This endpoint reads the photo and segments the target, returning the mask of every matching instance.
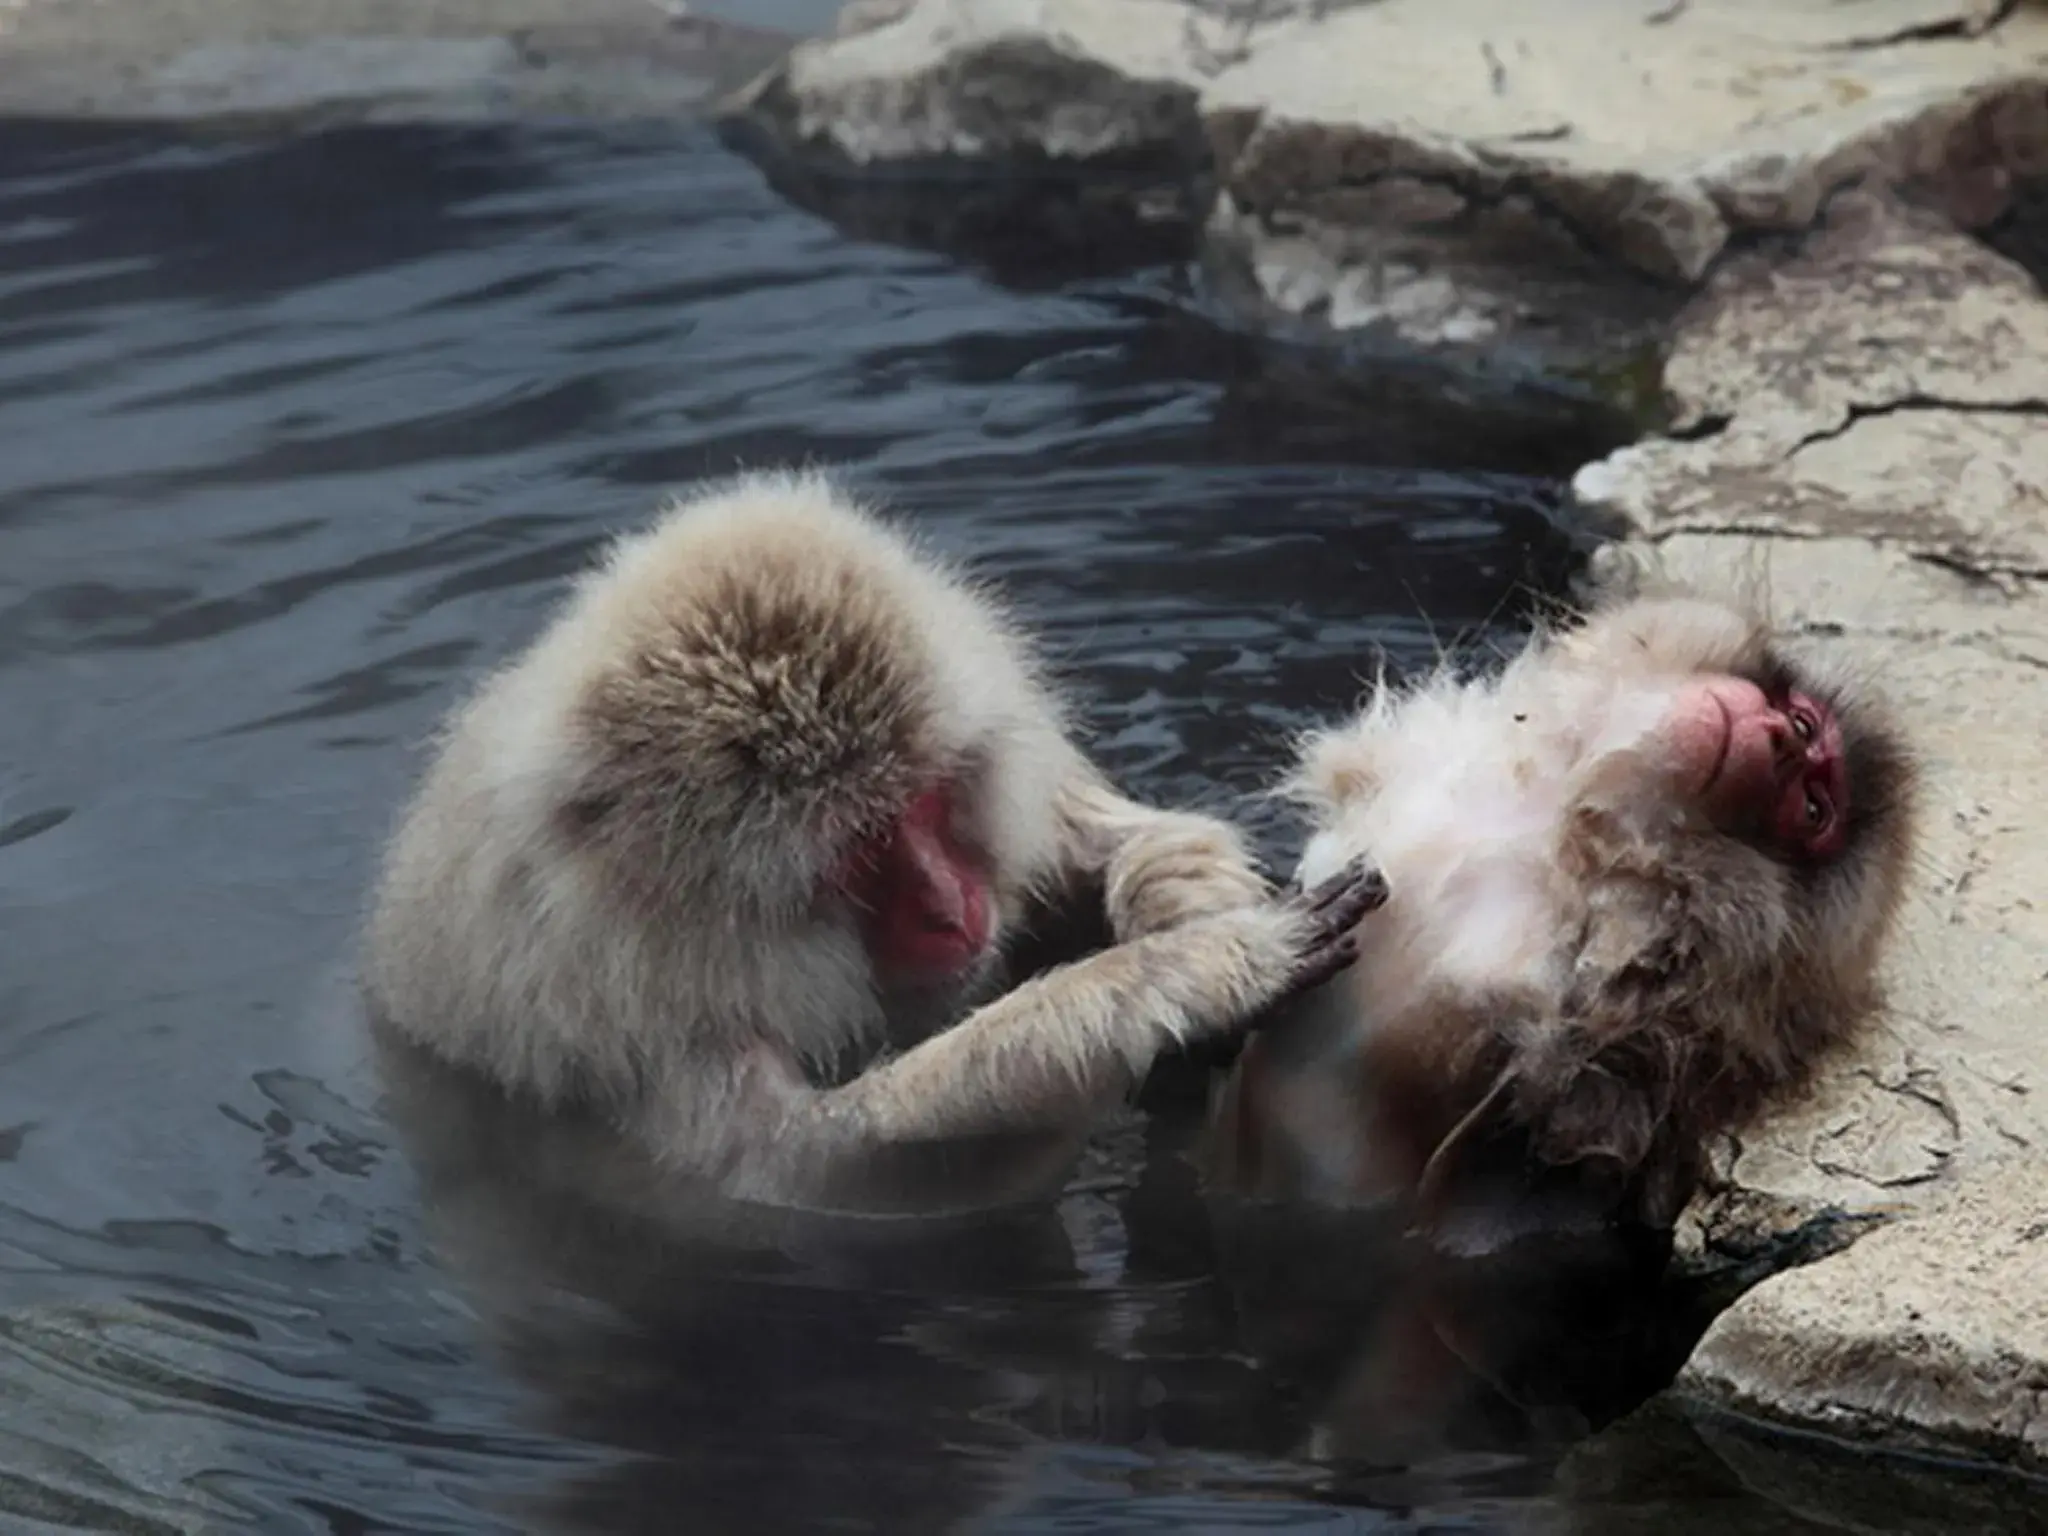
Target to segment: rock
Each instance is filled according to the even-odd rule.
[[[1210,271],[1224,293],[1269,325],[1302,322],[1402,349],[1438,349],[1605,393],[1625,384],[1681,303],[1739,236],[1806,229],[1837,189],[1858,181],[1917,193],[1973,228],[2004,213],[2017,180],[2048,168],[2048,16],[1990,0],[1585,0],[1539,10],[1506,0],[861,0],[836,36],[805,44],[732,106],[757,152],[830,160],[841,177],[946,164],[981,177],[1079,176],[1205,222]]]
[[[1803,537],[1873,537],[1978,574],[2048,574],[2048,303],[2028,273],[1930,216],[1908,214],[1861,194],[1838,199],[1815,237],[1794,254],[1756,252],[1724,266],[1677,322],[1663,378],[1681,438],[1651,439],[1585,468],[1574,485],[1581,502],[1619,515],[1632,529],[1652,537],[1683,531],[1773,533]]]
[[[2032,1467],[2048,1467],[2048,1170],[2028,1162],[1966,1185],[1937,1213],[1884,1227],[1828,1261],[1771,1278],[1748,1293],[1711,1326],[1681,1377],[1680,1388],[1770,1418],[1895,1447],[1952,1451],[1960,1447]]]
[[[2023,1473],[1971,1469],[1969,1476],[1949,1462],[1871,1455],[1862,1447],[1834,1444],[1809,1435],[1788,1437],[1773,1426],[1667,1394],[1565,1454],[1555,1481],[1556,1519],[1537,1526],[1575,1536],[1633,1536],[1648,1530],[1663,1536],[1813,1536],[1820,1531],[1878,1532],[1933,1536],[1965,1531],[2030,1536],[2048,1532],[2048,1505],[2041,1482]]]
[[[1093,273],[1190,258],[1208,201],[1203,134],[1195,102],[1201,54],[1189,7],[1177,0],[860,0],[845,11],[833,37],[806,42],[726,106],[728,140],[755,157],[778,191],[859,235],[932,248],[989,266],[1010,279]]]
[[[0,111],[17,116],[260,123],[467,122],[534,117],[688,119],[770,63],[793,39],[747,25],[669,16],[646,0],[13,0],[0,0]]]
[[[832,37],[802,44],[736,104],[792,148],[832,152],[856,167],[939,158],[972,162],[984,170],[1043,160],[1080,164],[1120,157],[1186,156],[1200,139],[1194,101],[1199,65],[1189,6],[1173,0],[926,0],[913,5],[858,10]]]
[[[1203,95],[1224,186],[1241,209],[1265,219],[1283,214],[1342,229],[1386,190],[1438,193],[1415,222],[1484,224],[1501,215],[1533,218],[1655,279],[1697,281],[1736,231],[1806,227],[1830,192],[1854,178],[1945,185],[1964,173],[2048,166],[2048,109],[2039,91],[2048,63],[2048,21],[1986,0],[1865,0],[1858,4],[1701,0],[1587,0],[1539,11],[1504,0],[1387,0],[1273,32]],[[2003,204],[1984,196],[1977,220],[1993,217]]]

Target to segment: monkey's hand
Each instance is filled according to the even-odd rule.
[[[1185,924],[1214,915],[1269,904],[1273,893],[1235,828],[1222,821],[1193,812],[1146,811],[1113,854],[1105,871],[1104,900],[1111,929],[1118,943],[1174,930]]]
[[[1387,896],[1381,876],[1361,862],[1308,892],[1208,915],[1045,971],[974,1011],[965,1019],[831,1090],[803,1090],[811,1110],[775,1120],[775,1155],[826,1169],[886,1149],[948,1145],[1046,1133],[1075,1134],[1146,1075],[1163,1048],[1245,1029],[1276,1001],[1341,969],[1357,955],[1351,929]]]
[[[1289,888],[1282,905],[1296,919],[1297,955],[1283,997],[1318,987],[1352,965],[1358,957],[1357,924],[1387,901],[1389,889],[1382,873],[1362,859],[1356,859],[1313,888],[1303,889],[1298,882]]]
[[[1388,898],[1385,881],[1376,869],[1358,860],[1309,891],[1294,890],[1283,899],[1206,917],[1108,954],[1145,954],[1175,977],[1185,1023],[1168,1032],[1204,1035],[1245,1029],[1273,1006],[1338,974],[1357,959],[1356,924]]]

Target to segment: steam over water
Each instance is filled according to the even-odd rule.
[[[749,464],[828,463],[1008,584],[1084,697],[1098,752],[1141,793],[1223,806],[1267,781],[1289,732],[1352,701],[1380,654],[1412,667],[1464,632],[1513,633],[1527,584],[1556,588],[1573,558],[1552,511],[1571,445],[1491,431],[1382,378],[1343,385],[1200,320],[1173,273],[1019,293],[936,257],[853,242],[774,198],[747,166],[700,138],[378,131],[255,145],[13,127],[0,131],[0,1394],[0,1528],[18,1530],[286,1532],[943,1530],[964,1519],[999,1531],[1501,1528],[1549,1509],[1552,1455],[1510,1412],[1387,1401],[1367,1452],[1317,1450],[1310,1411],[1354,1338],[1286,1288],[1255,1306],[1219,1277],[1169,1112],[1111,1127],[1044,1230],[963,1236],[928,1253],[804,1246],[770,1261],[631,1256],[630,1234],[520,1233],[521,1205],[429,1223],[409,1158],[381,1113],[353,1005],[349,948],[375,855],[435,722],[468,680],[532,636],[570,573],[682,483]],[[1346,1307],[1393,1282],[1367,1268],[1332,1285]],[[1242,808],[1277,857],[1290,836],[1271,809]]]

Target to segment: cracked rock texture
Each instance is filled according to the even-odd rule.
[[[1296,318],[1410,347],[1467,348],[1488,361],[1596,381],[1658,335],[1673,310],[1741,235],[1807,228],[1832,192],[1855,180],[1914,192],[1968,228],[2002,215],[2017,180],[2048,170],[2048,13],[1998,0],[1580,0],[1540,7],[1520,0],[858,0],[838,36],[803,44],[734,106],[762,142],[858,170],[951,160],[998,175],[1142,157],[1200,185],[1212,268],[1225,289],[1271,323]]]
[[[2031,1162],[1971,1184],[1936,1213],[1881,1229],[1832,1259],[1768,1279],[1713,1324],[1688,1365],[1679,1386],[1772,1418],[1788,1419],[1850,1438],[1910,1439],[1936,1450],[1970,1446],[2048,1466],[2048,1169]]]
[[[1653,438],[1582,471],[1576,487],[1581,499],[1620,512],[1645,534],[1754,532],[1805,538],[1875,538],[1978,576],[2048,577],[2048,310],[2029,274],[1930,215],[1899,213],[1865,194],[1835,200],[1815,234],[1794,254],[1754,252],[1724,266],[1679,320],[1664,373],[1681,440]]]

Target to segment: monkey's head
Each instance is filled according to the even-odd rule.
[[[1788,652],[1760,619],[1731,606],[1690,596],[1638,599],[1597,614],[1556,639],[1546,661],[1609,693],[1578,772],[1566,832],[1582,831],[1589,878],[1607,873],[1660,880],[1676,897],[1698,905],[1696,929],[1724,936],[1717,986],[1745,976],[1786,1006],[1803,999],[1841,1009],[1870,981],[1876,952],[1897,913],[1914,839],[1915,767],[1900,734],[1868,692]]]
[[[659,928],[703,930],[707,913],[728,948],[775,944],[792,967],[811,952],[859,953],[880,989],[943,987],[986,968],[1024,890],[1050,858],[1052,786],[1064,746],[1053,703],[990,602],[810,477],[761,477],[740,497],[728,489],[674,510],[650,533],[623,543],[580,595],[583,620],[608,632],[580,650],[598,663],[581,676],[572,705],[580,747],[557,825],[638,915]]]
[[[1662,1186],[1641,1196],[1662,1215],[1674,1215],[1706,1138],[1749,1121],[1773,1099],[1805,1083],[1825,1053],[1848,1036],[1876,1007],[1878,955],[1900,906],[1914,842],[1915,767],[1899,733],[1868,693],[1788,652],[1758,617],[1692,596],[1638,599],[1595,615],[1530,652],[1515,683],[1586,711],[1586,739],[1567,782],[1559,836],[1559,866],[1583,894],[1588,920],[1559,1022],[1525,1031],[1511,1056],[1512,1095],[1545,1163],[1596,1162]]]

